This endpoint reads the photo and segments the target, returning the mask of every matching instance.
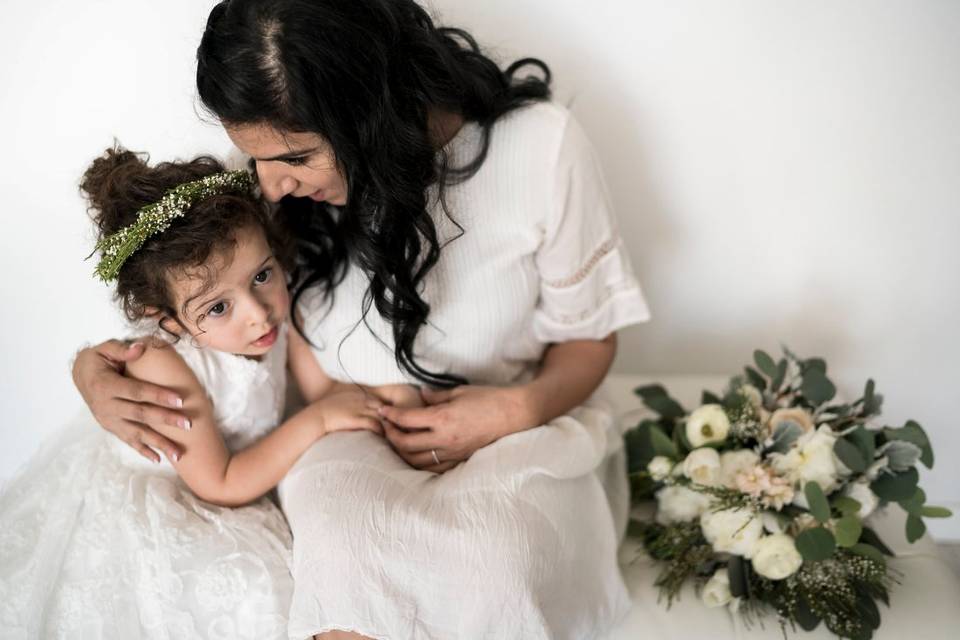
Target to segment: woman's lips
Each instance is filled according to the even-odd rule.
[[[260,348],[272,346],[276,340],[278,335],[278,329],[276,326],[252,343],[255,346]]]

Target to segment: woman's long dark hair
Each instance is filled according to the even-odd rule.
[[[413,349],[417,333],[431,311],[418,292],[424,278],[441,255],[435,225],[426,207],[427,187],[436,182],[442,199],[444,185],[467,179],[475,173],[487,155],[491,126],[498,117],[527,103],[549,98],[550,73],[544,62],[527,57],[502,70],[484,54],[465,30],[435,26],[426,11],[412,0],[225,0],[212,9],[198,52],[197,84],[202,103],[226,125],[266,124],[281,132],[316,132],[330,143],[348,187],[348,201],[337,216],[331,205],[287,197],[280,206],[301,243],[306,275],[295,288],[294,303],[308,286],[321,285],[329,299],[351,259],[371,278],[363,303],[364,319],[372,304],[392,326],[397,364],[421,382],[444,388],[467,382],[453,373],[427,371],[415,361]],[[482,126],[482,145],[476,157],[463,167],[449,167],[443,153],[440,159],[428,129],[428,115],[435,109],[456,113]],[[528,65],[539,66],[545,77],[513,78],[516,70]]]

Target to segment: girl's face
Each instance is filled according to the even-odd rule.
[[[289,299],[285,276],[260,228],[253,227],[237,230],[234,250],[215,253],[202,268],[190,270],[169,278],[181,320],[197,344],[203,347],[245,356],[258,357],[268,352],[276,341],[280,324],[287,318]]]
[[[325,201],[335,205],[345,205],[347,200],[347,189],[345,180],[339,172],[334,154],[328,143],[319,135],[312,133],[284,133],[264,124],[225,126],[226,132],[236,146],[255,160],[257,173],[264,196],[269,200],[275,202],[287,195],[298,197],[308,197],[316,201]]]

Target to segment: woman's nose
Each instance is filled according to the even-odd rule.
[[[275,202],[279,201],[282,197],[291,193],[296,189],[298,184],[295,178],[286,173],[278,162],[256,162],[257,174],[263,194],[270,201]]]

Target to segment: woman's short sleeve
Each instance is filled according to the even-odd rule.
[[[535,257],[540,277],[540,296],[534,316],[534,331],[538,340],[553,343],[581,339],[601,339],[622,327],[649,320],[649,311],[639,283],[634,274],[626,248],[618,232],[609,197],[594,150],[577,122],[571,115],[567,120],[559,149],[554,175],[553,201],[544,227],[544,239]]]

